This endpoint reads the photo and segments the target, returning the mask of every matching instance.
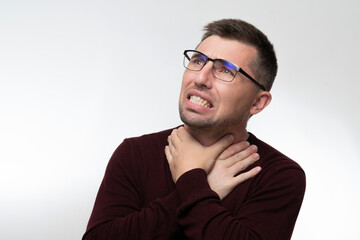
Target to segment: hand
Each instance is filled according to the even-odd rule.
[[[208,182],[212,190],[216,192],[219,196],[221,200],[225,198],[237,185],[253,177],[260,172],[261,168],[259,166],[251,169],[250,171],[242,172],[246,169],[260,158],[259,154],[257,152],[257,147],[254,145],[249,146],[250,144],[245,141],[230,146],[224,151],[221,154],[215,162],[214,166],[208,175]]]
[[[226,135],[211,146],[206,147],[201,144],[184,129],[184,127],[182,127],[173,130],[171,134],[168,138],[169,145],[165,147],[165,152],[170,168],[174,182],[176,182],[181,175],[188,171],[192,169],[199,168],[204,169],[207,173],[211,170],[213,166],[215,161],[222,152],[233,142],[234,138],[232,135]]]

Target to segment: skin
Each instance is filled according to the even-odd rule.
[[[170,168],[175,183],[182,174],[196,168],[204,169],[207,174],[210,187],[223,199],[240,183],[256,175],[262,169],[258,166],[247,171],[247,168],[260,158],[256,146],[250,146],[246,140],[248,136],[246,125],[249,117],[262,111],[271,102],[271,94],[258,88],[246,77],[239,73],[232,82],[226,82],[216,79],[212,74],[212,62],[208,62],[200,72],[185,70],[183,77],[179,103],[179,110],[184,126],[174,130],[168,139],[169,145],[164,149]],[[200,43],[197,50],[214,59],[225,59],[239,66],[252,76],[255,76],[249,66],[258,52],[255,48],[235,40],[224,39],[218,36],[211,36]],[[208,101],[213,107],[209,108],[190,102],[189,98],[191,95],[198,96]]]

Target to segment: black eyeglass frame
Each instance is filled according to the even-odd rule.
[[[183,63],[184,67],[189,70],[194,71],[201,71],[208,61],[212,61],[213,62],[217,60],[225,61],[226,62],[230,63],[236,67],[237,68],[237,72],[239,72],[242,74],[254,83],[260,88],[264,91],[266,91],[266,89],[263,85],[258,82],[248,74],[241,68],[239,67],[235,64],[231,62],[224,59],[213,59],[207,56],[201,52],[196,50],[185,50],[183,54],[184,54],[184,58],[186,57],[190,62],[189,56],[186,54],[189,52],[193,52],[198,53],[206,57],[206,60],[199,70],[194,70],[187,68],[186,64],[185,66],[185,60]],[[233,81],[233,80],[236,76],[235,74],[234,78],[230,81],[229,82]],[[219,80],[224,81],[226,80],[219,79]]]

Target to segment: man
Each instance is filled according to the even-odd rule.
[[[270,90],[277,71],[276,57],[272,45],[265,35],[253,26],[241,20],[225,19],[208,24],[205,28],[206,32],[196,50],[185,50],[184,55],[184,64],[185,68],[179,102],[180,116],[185,125],[175,129],[124,140],[114,153],[109,163],[97,197],[84,239],[269,239],[273,240],[290,239],[302,201],[305,189],[305,175],[298,164],[246,131],[247,122],[250,117],[262,111],[271,101]]]

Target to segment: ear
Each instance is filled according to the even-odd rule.
[[[270,92],[265,91],[261,91],[258,95],[253,103],[253,104],[250,110],[251,115],[254,115],[262,111],[271,101],[272,97],[270,93]]]

